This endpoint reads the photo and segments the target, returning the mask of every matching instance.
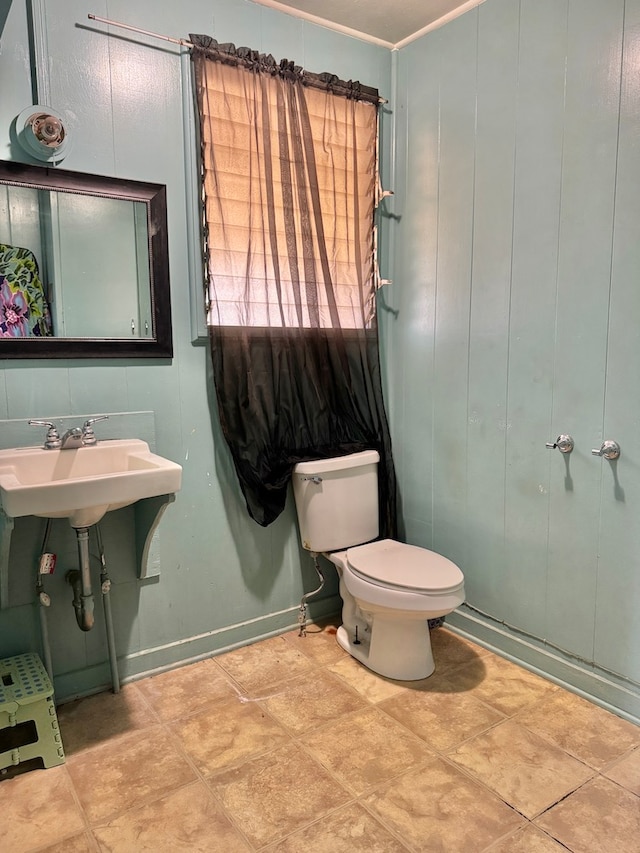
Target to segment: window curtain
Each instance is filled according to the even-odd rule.
[[[284,509],[291,473],[296,462],[372,449],[379,451],[380,535],[393,536],[396,530],[396,485],[388,426],[383,402],[375,311],[374,211],[377,186],[377,92],[326,74],[312,75],[289,63],[230,45],[220,45],[208,36],[191,35],[202,161],[207,320],[219,417],[250,516],[263,527],[274,521]]]

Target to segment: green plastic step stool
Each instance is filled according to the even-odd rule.
[[[46,768],[64,763],[65,759],[53,697],[53,686],[38,655],[29,653],[0,660],[0,769],[39,759],[42,765]]]

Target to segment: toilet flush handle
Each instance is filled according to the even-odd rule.
[[[314,476],[306,477],[302,477],[303,482],[304,481],[310,481],[317,485],[319,485],[322,481],[322,477],[321,477],[317,475],[312,475]]]
[[[550,449],[556,449],[565,454],[571,453],[574,448],[574,441],[570,435],[559,435],[555,442],[546,443],[546,447]]]

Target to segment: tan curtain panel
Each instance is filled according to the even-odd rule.
[[[209,324],[227,326],[327,328],[366,328],[373,322],[375,289],[373,245],[373,226],[375,197],[377,113],[374,104],[299,84],[295,75],[274,75],[218,61],[203,61],[198,67],[198,102],[200,107],[207,233]]]

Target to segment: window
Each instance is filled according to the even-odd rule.
[[[300,70],[262,63],[233,64],[196,58],[198,99],[200,109],[206,243],[208,325],[295,328],[369,328],[373,322],[375,288],[374,221],[377,181],[377,95],[366,100],[302,83]]]

